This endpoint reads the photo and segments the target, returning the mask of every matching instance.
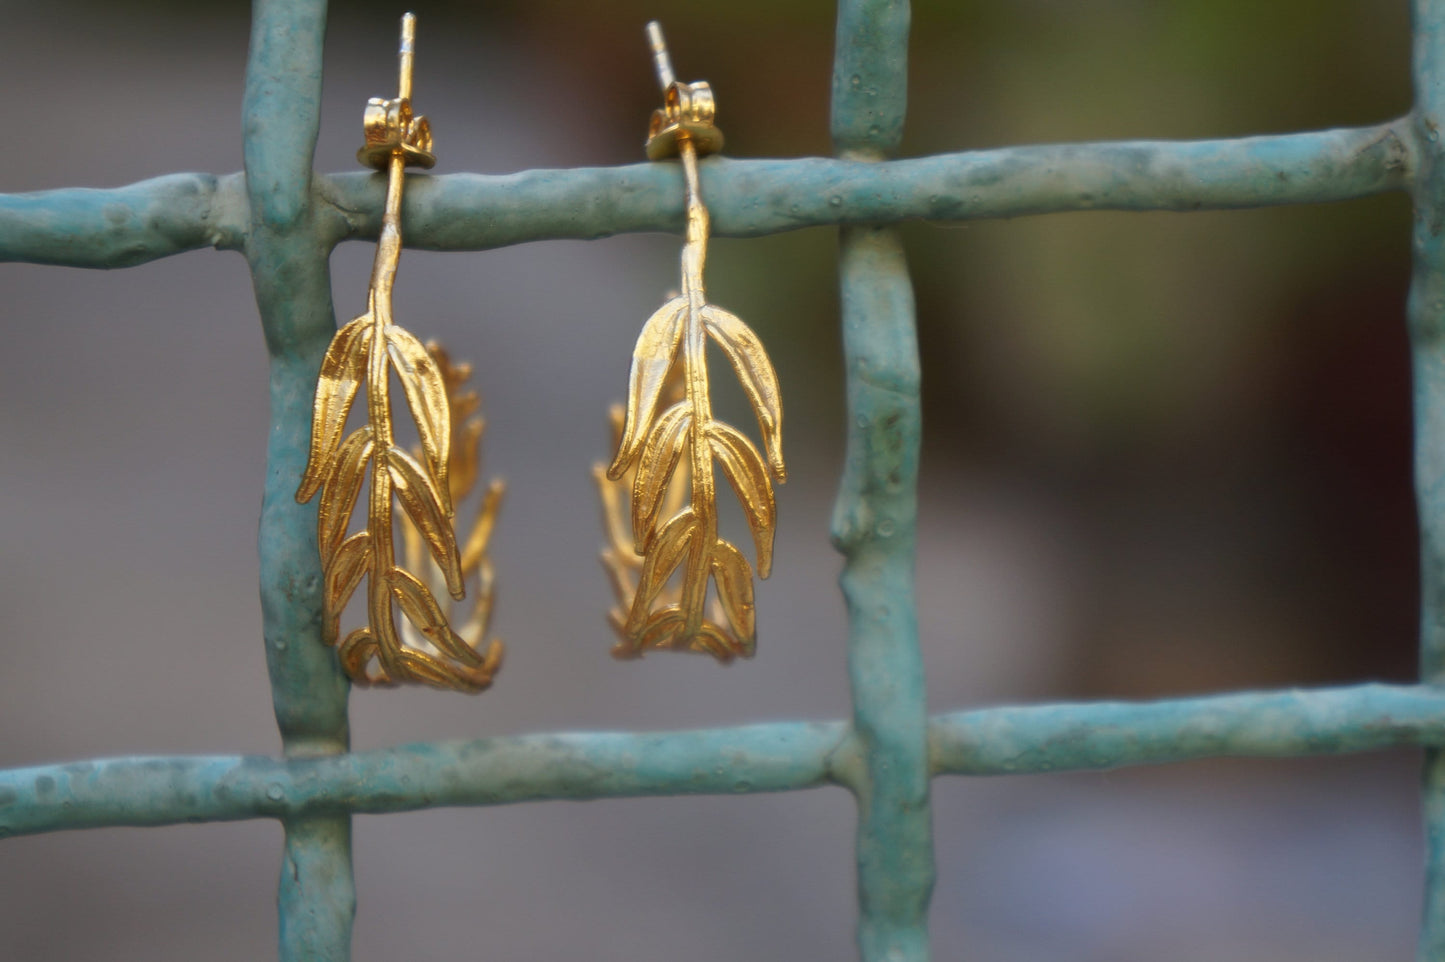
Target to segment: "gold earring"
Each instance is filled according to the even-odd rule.
[[[503,648],[495,639],[481,652],[491,607],[491,569],[485,553],[502,492],[494,482],[462,552],[453,529],[454,501],[464,498],[475,483],[482,427],[480,419],[465,420],[480,406],[475,394],[464,389],[471,368],[454,364],[435,342],[426,346],[392,320],[392,290],[401,251],[401,205],[406,165],[430,168],[435,163],[429,122],[410,108],[415,17],[408,13],[402,20],[399,95],[394,99],[372,98],[364,111],[365,143],[356,156],[362,164],[388,173],[386,201],[365,313],[338,330],[323,360],[315,400],[309,461],[295,498],[304,503],[320,492],[318,542],[324,573],[324,641],[336,646],[343,669],[356,685],[390,686],[410,681],[469,693],[486,689],[499,669]],[[393,371],[401,383],[420,438],[420,449],[411,454],[394,442],[389,381]],[[443,590],[459,602],[472,575],[479,581],[476,600],[462,634],[453,630],[438,599]],[[340,615],[364,576],[367,580],[367,623],[338,642]],[[346,532],[364,480],[370,479],[366,527],[347,538]],[[368,422],[343,438],[348,414],[364,382]],[[393,501],[401,501],[405,562],[418,576],[395,563]],[[404,617],[400,634],[394,614],[397,603]],[[454,431],[453,416],[464,422]]]
[[[721,149],[723,137],[713,122],[716,108],[707,82],[677,83],[658,23],[646,26],[665,103],[652,116],[646,148],[648,159],[681,158],[686,194],[686,234],[681,256],[682,290],[646,321],[633,353],[625,413],[612,414],[618,452],[607,471],[596,470],[610,544],[602,556],[619,602],[609,617],[621,640],[612,651],[618,658],[636,658],[653,649],[684,650],[710,654],[725,663],[755,654],[756,632],[752,571],[739,549],[718,536],[714,463],[718,464],[739,497],[756,545],[759,578],[770,575],[776,509],[770,476],[781,484],[787,478],[781,451],[781,401],[776,373],[758,337],[738,317],[706,302],[703,274],[710,220],[700,194],[697,159]],[[721,348],[740,380],[758,420],[767,460],[744,434],[712,417],[705,352],[709,338]],[[622,520],[624,492],[630,481],[630,532]],[[708,604],[709,578],[716,588],[716,603]],[[680,569],[680,587],[669,590],[668,583]]]

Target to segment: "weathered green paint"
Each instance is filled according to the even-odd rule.
[[[164,825],[178,822],[319,816],[341,812],[382,813],[446,806],[492,805],[543,800],[694,794],[738,794],[802,789],[837,782],[835,767],[846,754],[847,727],[842,722],[773,724],[688,732],[544,734],[410,745],[373,751],[307,758],[233,757],[130,758],[0,771],[0,834],[12,835],[112,825]]]
[[[713,156],[699,164],[714,235],[752,237],[817,226],[878,224],[913,220],[958,221],[1090,209],[1191,211],[1333,201],[1407,188],[1413,162],[1402,121],[1388,125],[1226,141],[1105,143],[1016,147],[872,163],[856,159],[739,160]],[[654,165],[529,171],[506,175],[455,174],[416,178],[409,183],[405,209],[410,246],[439,250],[480,249],[546,239],[589,239],[627,232],[682,229],[681,179],[675,165]],[[346,218],[338,238],[376,236],[383,189],[378,178],[350,173],[328,177],[324,195]]]
[[[919,366],[911,289],[898,232],[888,228],[845,228],[840,239],[840,276],[849,429],[844,470],[832,524],[833,541],[847,558],[841,582],[849,616],[849,668],[861,765],[851,782],[858,799],[860,819],[858,841],[859,941],[863,962],[913,962],[928,959],[926,916],[934,875],[932,852],[924,672],[919,648],[914,586],[918,464],[921,435]]]
[[[908,37],[911,13],[908,0],[839,0],[831,94],[832,103],[830,129],[835,149],[842,154],[860,153],[874,160],[895,155],[901,143],[906,112],[907,91]]]
[[[336,328],[328,268],[329,245],[319,233],[310,168],[319,124],[322,55],[326,18],[326,0],[255,0],[243,109],[245,176],[250,223],[245,246],[270,359],[271,421],[259,537],[260,583],[264,636],[275,713],[287,756],[313,756],[346,752],[350,744],[347,711],[348,684],[331,651],[321,642],[322,574],[317,548],[315,505],[297,505],[294,495],[308,452],[313,395],[322,357]],[[285,820],[285,840],[278,895],[279,956],[282,962],[343,962],[350,957],[350,933],[355,910],[349,814]]]
[[[316,548],[316,506],[296,504],[295,494],[308,453],[315,386],[322,359],[336,328],[328,268],[329,247],[319,239],[308,170],[317,130],[317,103],[320,93],[319,61],[325,24],[325,3],[313,0],[304,3],[257,0],[246,91],[247,175],[252,222],[245,247],[271,362],[271,422],[260,533],[262,596],[267,654],[277,719],[289,753],[344,751],[348,742],[346,708],[348,686],[333,654],[321,642],[321,567]],[[305,97],[279,94],[304,86]],[[297,127],[307,127],[310,136],[298,138]]]
[[[240,249],[249,223],[243,174],[220,176],[180,172],[112,189],[75,188],[0,195],[0,260],[95,268],[129,267],[182,252],[209,247]]]
[[[1414,265],[1407,308],[1412,348],[1415,435],[1415,475],[1420,533],[1421,583],[1420,645],[1422,682],[1439,685],[1445,682],[1445,151],[1440,144],[1441,127],[1445,122],[1445,0],[1413,0],[1412,9],[1414,24],[1413,71],[1415,94],[1413,137],[1419,170],[1414,185],[1413,251]],[[1418,952],[1421,962],[1445,961],[1445,754],[1438,749],[1425,753],[1422,794],[1427,854],[1423,919]]]
[[[1445,746],[1445,691],[1431,687],[1369,684],[1331,689],[1255,692],[1147,702],[1102,702],[990,708],[935,716],[930,726],[932,768],[936,774],[973,775],[1031,774],[1174,763],[1213,757],[1283,757],[1361,752],[1404,746]]]
[[[1384,125],[1232,140],[1044,145],[965,152],[876,163],[839,159],[741,160],[711,157],[699,166],[716,236],[754,237],[808,227],[886,223],[914,220],[959,221],[1077,210],[1204,210],[1337,201],[1409,188],[1414,166],[1408,118]],[[549,239],[590,239],[630,232],[682,229],[681,176],[674,165],[645,164],[615,167],[525,171],[506,175],[409,175],[404,207],[407,246],[434,250],[478,250]],[[242,248],[250,224],[243,175],[174,174],[115,189],[71,189],[0,195],[0,259],[93,268],[122,267],[204,247]],[[376,238],[385,184],[379,175],[356,172],[316,177],[313,212],[327,241]]]
[[[854,225],[840,230],[840,288],[848,421],[846,459],[832,522],[833,542],[847,558],[840,581],[849,615],[849,671],[853,702],[853,737],[859,753],[849,783],[857,799],[858,943],[862,962],[925,962],[930,957],[927,916],[934,880],[925,681],[919,641],[914,587],[921,418],[920,374],[913,293],[901,241],[894,228]],[[877,161],[892,155],[901,140],[905,112],[909,10],[907,0],[841,0],[839,8],[834,68],[831,128],[836,150],[854,160]]]
[[[667,733],[538,734],[407,745],[364,752],[310,757],[194,756],[107,759],[0,771],[0,837],[73,829],[271,818],[311,818],[349,812],[377,814],[441,807],[646,796],[772,792],[856,783],[863,757],[847,723],[835,722],[783,723]],[[1270,758],[1370,751],[1409,746],[1445,746],[1445,688],[1371,684],[1330,689],[1235,694],[1139,703],[1092,703],[994,707],[935,716],[929,723],[930,769],[936,775],[1003,775],[1072,771],[1179,762],[1218,756]]]

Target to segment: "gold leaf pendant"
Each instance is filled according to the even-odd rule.
[[[456,438],[452,426],[453,405],[465,416],[477,408],[476,395],[461,392],[468,370],[454,367],[437,345],[426,346],[392,320],[392,291],[401,250],[401,204],[406,165],[433,166],[430,126],[425,117],[413,116],[410,102],[415,18],[409,13],[402,20],[399,96],[393,100],[371,99],[365,113],[366,144],[357,154],[363,164],[388,172],[386,199],[366,312],[338,330],[323,360],[315,401],[309,461],[295,498],[304,503],[320,492],[318,541],[324,575],[324,641],[336,646],[342,666],[355,684],[388,686],[410,681],[470,693],[488,688],[501,663],[502,645],[496,641],[480,651],[490,609],[490,569],[484,554],[501,493],[494,485],[463,554],[459,551],[452,524],[454,500],[464,496],[475,481],[481,423],[471,421]],[[389,379],[395,372],[421,439],[418,451],[408,452],[394,441]],[[444,591],[460,602],[469,573],[482,582],[468,631],[454,632],[437,597]],[[364,577],[367,581],[367,624],[338,641],[341,613]],[[393,508],[398,501],[403,509],[403,537],[408,542],[407,569],[395,563]],[[348,537],[346,533],[364,481],[369,481],[365,528]],[[345,435],[346,420],[364,383],[368,423]],[[400,605],[405,634],[399,633],[394,611]]]
[[[666,302],[643,326],[633,354],[626,407],[615,459],[599,482],[611,544],[603,556],[620,603],[611,616],[621,640],[612,653],[619,658],[639,657],[653,648],[708,653],[725,663],[755,654],[756,632],[752,571],[741,551],[718,536],[715,467],[719,465],[743,507],[756,547],[759,578],[770,575],[776,511],[772,483],[787,479],[781,451],[781,401],[777,375],[757,335],[735,315],[707,303],[703,278],[710,219],[700,196],[697,157],[721,149],[722,136],[713,123],[716,108],[707,83],[680,84],[675,80],[658,24],[649,23],[648,31],[665,100],[651,120],[647,152],[651,160],[680,156],[686,185],[686,241],[681,255],[682,293]],[[709,340],[721,349],[738,377],[757,417],[766,458],[743,433],[712,416],[705,352]],[[621,492],[611,486],[630,476],[631,554],[622,551]],[[674,593],[667,584],[680,570],[682,586]],[[709,579],[716,588],[716,605],[708,605]]]

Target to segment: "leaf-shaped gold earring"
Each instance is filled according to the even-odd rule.
[[[611,545],[602,555],[620,602],[610,617],[621,639],[612,654],[621,658],[639,657],[653,648],[709,653],[724,663],[754,654],[756,635],[752,570],[740,550],[718,536],[714,464],[719,465],[740,499],[756,545],[759,578],[769,577],[776,510],[771,482],[787,478],[781,451],[781,401],[776,373],[759,339],[739,318],[706,302],[703,275],[710,221],[699,190],[698,157],[721,150],[722,134],[714,124],[715,106],[709,84],[676,82],[659,26],[654,22],[647,27],[665,105],[652,116],[646,150],[649,159],[681,158],[686,190],[686,235],[681,257],[682,293],[670,299],[645,323],[634,350],[626,405],[613,464],[598,478]],[[709,338],[721,348],[739,378],[758,420],[767,460],[744,434],[712,417],[705,352]],[[630,532],[622,523],[623,481],[630,476]],[[717,605],[708,604],[709,578],[715,586]],[[667,584],[680,571],[681,586],[674,593]],[[658,415],[659,400],[666,397],[666,408]]]
[[[425,346],[392,320],[392,290],[401,250],[401,204],[406,166],[432,167],[430,125],[424,116],[413,116],[410,102],[415,18],[409,13],[402,20],[399,97],[369,100],[364,116],[365,141],[357,160],[388,175],[383,220],[371,279],[367,311],[337,331],[323,361],[315,400],[309,461],[296,496],[303,503],[321,492],[317,538],[324,572],[324,641],[335,646],[347,675],[358,685],[394,685],[410,681],[469,693],[487,689],[500,665],[503,647],[496,640],[480,651],[490,609],[490,568],[484,555],[501,492],[494,484],[464,552],[459,552],[452,524],[454,499],[464,497],[475,481],[481,425],[473,420],[454,438],[452,423],[453,406],[463,419],[477,408],[476,395],[461,391],[470,369],[455,367],[437,345]],[[414,455],[396,444],[393,433],[389,379],[394,372],[401,383],[421,441]],[[459,601],[464,598],[466,576],[475,573],[481,583],[467,638],[453,630],[437,597],[443,590]],[[351,632],[338,644],[340,615],[364,576],[367,581],[367,625]],[[402,504],[408,567],[422,572],[423,578],[394,563],[393,502]],[[366,529],[345,536],[364,481],[370,479]],[[368,423],[345,436],[347,417],[364,382]],[[393,605],[399,605],[407,625],[405,638],[398,632]]]

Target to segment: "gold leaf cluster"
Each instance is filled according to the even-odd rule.
[[[742,552],[718,535],[714,467],[719,467],[741,502],[756,547],[759,578],[770,575],[776,514],[772,483],[787,478],[781,451],[781,399],[775,370],[755,333],[735,315],[707,303],[701,295],[700,256],[695,273],[685,270],[690,258],[685,256],[684,293],[667,301],[643,326],[633,354],[627,403],[615,459],[605,478],[616,485],[630,478],[630,531],[619,531],[620,491],[601,487],[611,544],[603,556],[620,602],[611,619],[622,640],[612,653],[627,659],[658,649],[704,652],[723,662],[755,654],[756,630],[752,570]],[[705,349],[709,340],[720,348],[738,377],[756,415],[767,457],[739,430],[712,417]],[[716,604],[708,604],[709,580],[716,590]],[[669,590],[669,581],[680,571],[680,586]],[[682,387],[664,391],[672,378]],[[621,550],[630,539],[632,555]]]
[[[443,590],[457,600],[463,599],[466,567],[452,528],[454,473],[466,489],[473,483],[480,428],[465,428],[454,446],[446,362],[440,362],[409,332],[391,322],[388,299],[374,297],[369,310],[338,331],[323,361],[314,408],[310,457],[296,500],[304,502],[321,492],[317,537],[324,574],[324,641],[336,647],[344,671],[358,685],[388,686],[411,681],[470,693],[488,688],[500,664],[503,646],[494,641],[482,652],[480,632],[471,641],[454,631],[437,599]],[[408,527],[426,547],[427,581],[395,563],[393,511],[399,501]],[[393,371],[401,384],[421,442],[415,456],[394,442],[388,381]],[[367,624],[339,638],[340,615],[363,578],[367,579]],[[494,503],[468,540],[470,570],[482,575],[486,542],[496,510]],[[364,383],[369,422],[345,435],[347,417]],[[346,532],[365,480],[369,480],[365,528],[349,536]],[[396,627],[396,607],[425,646],[406,643]],[[456,370],[451,368],[452,391],[456,390]],[[453,460],[453,450],[467,457]]]
[[[659,23],[651,22],[646,27],[664,103],[651,122],[646,152],[651,160],[680,159],[685,193],[685,240],[681,255],[681,294],[669,298],[644,324],[633,351],[627,399],[614,462],[598,479],[610,545],[602,554],[619,602],[609,616],[622,641],[612,650],[615,657],[634,658],[656,649],[709,653],[724,664],[756,652],[756,622],[752,570],[742,552],[718,535],[716,468],[720,467],[741,503],[756,547],[759,578],[767,578],[771,570],[776,511],[772,483],[787,478],[781,450],[781,399],[776,372],[756,334],[736,316],[706,302],[703,273],[711,221],[701,195],[698,157],[721,149],[722,136],[715,126],[715,102],[707,82],[677,83]],[[706,352],[711,342],[728,358],[758,421],[766,458],[743,433],[712,416]],[[630,532],[621,521],[623,492],[613,486],[630,483]],[[709,603],[710,583],[716,598]]]
[[[453,362],[445,349],[436,341],[427,341],[426,348],[441,375],[448,392],[452,429],[448,476],[449,493],[454,507],[467,501],[476,486],[479,477],[485,421],[479,414],[481,404],[478,394],[466,386],[473,370],[468,362]],[[501,479],[493,479],[487,487],[467,537],[459,539],[460,571],[473,599],[471,605],[455,612],[451,623],[461,625],[455,630],[471,649],[480,650],[489,630],[494,598],[494,571],[488,550],[506,486]],[[445,571],[437,565],[421,532],[404,513],[402,520],[405,565],[414,572],[426,572],[421,578],[436,598],[448,592]],[[435,655],[443,654],[408,619],[399,623],[402,638],[411,647]],[[493,675],[499,666],[503,650],[500,640],[489,644]]]
[[[621,658],[636,657],[626,627],[627,618],[633,604],[644,559],[636,550],[632,529],[630,504],[637,469],[634,462],[616,482],[608,477],[606,466],[600,463],[593,466],[593,475],[598,491],[606,543],[600,558],[614,593],[615,603],[608,611],[607,620],[620,639],[613,649],[614,656]],[[662,501],[661,515],[671,517],[680,510],[690,489],[690,468],[680,462],[669,480]],[[625,421],[625,409],[620,405],[613,405],[609,412],[613,450],[621,445]],[[675,368],[662,394],[662,404],[673,405],[683,398],[683,386]],[[666,584],[653,602],[657,607],[680,603],[680,589],[672,584]],[[716,625],[726,616],[714,597],[709,604],[707,617]]]

